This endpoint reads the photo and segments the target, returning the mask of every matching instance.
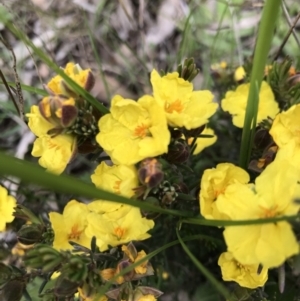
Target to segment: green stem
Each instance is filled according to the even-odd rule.
[[[248,99],[243,131],[239,160],[239,164],[242,168],[247,169],[250,158],[253,141],[253,134],[255,130],[256,121],[255,121],[258,109],[258,102],[259,104],[258,94],[260,90],[261,84],[264,74],[264,70],[271,45],[272,39],[281,2],[281,0],[267,0],[264,7],[260,24],[256,46],[254,54],[252,74],[251,72],[250,89]]]
[[[179,231],[177,227],[176,231],[177,237],[183,249],[189,257],[191,260],[204,276],[209,280],[216,290],[226,298],[226,300],[231,300],[230,294],[229,292],[224,285],[217,280],[209,270],[205,268],[205,267],[190,251],[187,246],[183,241],[183,240],[179,234]]]

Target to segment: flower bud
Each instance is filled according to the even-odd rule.
[[[124,253],[124,258],[128,258],[132,261],[130,262],[134,262],[135,258],[137,257],[138,253],[133,243],[131,241],[127,246],[125,245],[121,246],[123,247],[121,248]]]
[[[42,238],[44,231],[42,225],[38,224],[26,224],[21,227],[21,228],[17,233],[18,240],[21,244],[26,245],[32,245],[32,244],[40,242]]]
[[[111,290],[105,293],[106,296],[111,299],[121,301],[119,300],[126,301],[133,301],[133,291],[131,283],[123,283],[119,288]]]
[[[78,282],[82,281],[86,278],[88,274],[88,270],[87,265],[80,256],[74,256],[69,259],[67,264],[64,265],[64,273],[66,278],[73,282]]]
[[[190,82],[196,77],[200,70],[197,68],[193,58],[188,58],[184,61],[183,65],[181,64],[178,66],[177,71],[179,73],[179,77],[180,77],[187,81],[191,81]]]
[[[264,149],[272,143],[272,138],[267,129],[260,129],[258,130],[257,130],[254,136],[254,146],[258,149]]]
[[[181,164],[187,161],[190,155],[190,149],[186,142],[182,139],[177,139],[179,140],[174,140],[169,146],[168,153],[163,157],[169,162],[175,164]]]
[[[234,80],[239,83],[242,83],[243,82],[245,77],[246,77],[246,73],[244,67],[242,66],[240,66],[235,70],[234,75]]]
[[[289,77],[287,81],[287,83],[288,83],[290,87],[295,86],[300,84],[300,73],[296,73],[296,74]]]
[[[63,259],[61,255],[58,251],[48,245],[40,244],[33,249],[29,250],[26,254],[24,258],[24,261],[26,265],[32,267],[32,268],[41,269],[45,272],[53,271],[56,267],[60,265]]]
[[[132,263],[128,260],[130,259],[123,259],[118,263],[116,271],[116,274],[118,274],[123,270],[126,268],[128,268]],[[135,272],[133,268],[132,270],[128,272],[122,276],[120,277],[124,278],[124,281],[128,282],[132,280],[135,274]],[[119,281],[116,282],[120,283]]]
[[[158,186],[162,181],[164,177],[164,174],[162,170],[162,166],[160,162],[157,159],[153,158],[150,158],[143,160],[140,165],[138,172],[139,179],[141,183],[146,185],[148,188],[152,188]]]
[[[56,127],[60,127],[64,128],[68,127],[72,125],[76,119],[78,114],[78,110],[75,105],[75,100],[72,98],[68,98],[64,96],[60,95],[55,95],[53,96],[49,96],[42,99],[39,104],[39,110],[41,114],[45,119]]]
[[[67,279],[64,274],[61,274],[57,279],[55,284],[54,291],[54,295],[59,298],[65,298],[73,296],[77,291],[78,289],[79,283],[77,282],[73,282]]]

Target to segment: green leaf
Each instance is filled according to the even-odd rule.
[[[17,177],[27,183],[34,183],[50,189],[57,192],[71,194],[75,196],[84,196],[93,199],[102,199],[134,206],[145,210],[178,216],[185,217],[189,216],[189,213],[175,210],[168,210],[145,202],[134,200],[99,189],[92,185],[67,175],[60,175],[60,176],[47,172],[42,168],[32,163],[9,156],[1,151],[0,154],[0,175],[11,175]]]

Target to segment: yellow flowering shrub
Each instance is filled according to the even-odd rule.
[[[12,196],[8,195],[7,189],[1,186],[0,187],[0,232],[5,231],[6,227],[6,224],[12,222],[15,218],[13,214],[14,213],[14,209],[16,206],[16,199]]]
[[[235,91],[228,91],[225,96],[225,97],[221,102],[221,106],[224,111],[228,111],[232,116],[232,120],[234,125],[241,128],[243,127],[244,123],[245,116],[250,84],[246,83],[238,86]],[[270,87],[267,82],[263,81],[261,87],[259,94],[259,103],[258,108],[257,123],[259,123],[263,120],[269,117],[274,118],[279,111],[278,103],[275,100],[274,95]]]
[[[14,215],[23,220],[14,222],[9,229],[16,232],[17,243],[0,267],[2,278],[0,296],[11,300],[11,289],[19,280],[25,293],[25,285],[36,275],[47,278],[57,275],[42,296],[55,301],[62,298],[83,300],[156,301],[163,293],[154,287],[142,285],[164,282],[162,287],[187,286],[186,291],[194,298],[194,291],[204,283],[202,277],[196,277],[201,283],[186,282],[186,273],[194,273],[179,248],[188,253],[182,241],[193,237],[186,247],[201,261],[209,264],[201,269],[207,277],[206,268],[219,279],[236,282],[229,284],[230,296],[241,300],[263,298],[263,287],[269,279],[278,279],[280,292],[284,275],[285,261],[289,260],[289,280],[298,281],[291,273],[297,273],[300,255],[298,222],[300,205],[300,109],[298,89],[299,73],[290,74],[291,61],[285,60],[280,67],[276,61],[268,69],[258,94],[259,102],[256,129],[251,134],[233,127],[243,127],[250,86],[248,74],[252,76],[251,59],[236,70],[225,62],[210,67],[217,95],[225,95],[221,106],[232,115],[233,123],[228,121],[228,115],[218,111],[218,101],[209,90],[195,90],[192,81],[199,71],[193,59],[188,59],[175,70],[162,76],[154,69],[150,76],[152,92],[144,85],[131,92],[145,91],[152,95],[136,96],[137,101],[116,95],[111,99],[102,100],[111,107],[103,106],[99,100],[88,93],[95,81],[90,69],[85,70],[73,63],[67,64],[63,71],[85,90],[78,94],[74,85],[68,84],[58,74],[44,86],[47,94],[27,115],[29,128],[36,136],[31,154],[39,159],[39,164],[52,173],[61,174],[73,159],[73,163],[67,171],[71,177],[51,175],[42,172],[49,181],[37,180],[38,184],[56,188],[66,194],[39,190],[36,194],[23,193],[24,183],[13,179],[0,166],[0,173],[5,175],[5,181],[13,181],[12,189],[20,199],[18,207],[15,199],[7,194],[7,190],[0,185],[0,231],[5,231],[7,224],[13,221]],[[48,220],[42,209],[64,208],[62,212],[50,212]],[[16,170],[11,174],[23,180],[24,170]],[[155,270],[151,265],[152,256],[162,256],[161,250],[166,258],[155,258]],[[161,275],[155,280],[143,279],[156,273]],[[86,154],[85,160],[75,160],[77,154]],[[213,145],[218,139],[218,144],[198,156],[205,148]],[[71,195],[80,197],[82,201],[66,199]],[[226,297],[226,289],[220,285],[219,290]],[[175,253],[170,249],[178,238]],[[32,174],[35,179],[39,172],[32,168]],[[78,175],[84,181],[71,180]],[[231,163],[219,162],[239,162],[241,168]],[[277,294],[265,296],[271,300]],[[14,270],[13,262],[19,264]],[[273,289],[268,287],[266,293]],[[227,90],[236,87],[234,91]]]
[[[148,157],[154,157],[166,153],[168,149],[168,145],[170,141],[170,133],[168,129],[166,117],[163,110],[155,101],[153,97],[145,95],[137,101],[123,98],[117,95],[112,100],[110,114],[107,114],[100,119],[99,124],[100,133],[96,137],[97,141],[110,156],[113,162],[116,164],[132,165]]]
[[[158,104],[164,109],[169,125],[173,127],[184,127],[187,129],[193,129],[201,126],[207,123],[209,118],[215,113],[218,107],[218,104],[213,102],[213,95],[209,90],[197,91],[193,91],[193,84],[181,78],[177,72],[169,73],[162,78],[155,69],[151,73],[151,81],[153,89],[153,95]]]

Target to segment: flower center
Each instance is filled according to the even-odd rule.
[[[261,206],[260,207],[262,210],[263,211],[261,215],[261,218],[269,218],[274,217],[278,215],[277,208],[278,210],[278,205],[276,205],[269,208],[265,208]]]
[[[117,238],[119,240],[123,237],[125,233],[125,229],[124,229],[120,227],[116,227],[115,229],[114,227],[113,233]]]
[[[146,136],[150,136],[150,133],[148,129],[148,126],[147,126],[143,124],[140,124],[142,125],[138,125],[135,129],[134,132],[134,136],[139,137],[137,138],[142,138],[142,139],[146,137]]]
[[[82,235],[83,230],[79,230],[78,228],[79,228],[77,224],[73,225],[71,229],[71,233],[68,235],[68,239],[77,240],[81,239],[80,238],[81,233]]]
[[[47,140],[48,144],[47,142],[48,145],[47,145],[49,149],[54,149],[59,148],[58,144],[54,142],[56,141],[55,140],[51,138],[47,139],[48,141]]]
[[[175,100],[174,102],[170,103],[166,103],[165,106],[165,111],[168,113],[173,113],[175,110],[177,113],[181,113],[183,111],[184,107],[181,101],[179,100]]]
[[[115,180],[115,186],[114,184],[113,189],[116,194],[120,194],[121,193],[120,190],[120,186],[122,181],[121,180],[117,180],[116,182]]]
[[[236,265],[240,270],[245,271],[245,272],[250,271],[249,267],[246,265],[244,265],[240,263],[237,261],[235,261]]]
[[[224,188],[216,190],[214,190],[214,200],[216,200],[221,193],[222,195],[225,191],[225,186]]]

